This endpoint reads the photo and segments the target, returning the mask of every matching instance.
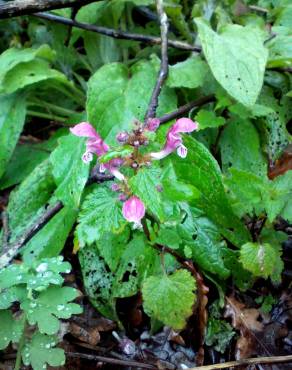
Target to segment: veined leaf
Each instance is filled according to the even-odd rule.
[[[83,190],[87,181],[89,173],[89,165],[82,162],[82,155],[85,150],[84,140],[78,137],[69,134],[59,140],[59,146],[51,153],[50,159],[53,169],[53,173],[56,183],[58,186],[55,193],[56,197],[65,204],[78,208]]]
[[[99,240],[103,234],[110,232],[118,233],[122,231],[126,224],[126,220],[122,217],[122,203],[118,199],[115,193],[114,193],[109,189],[100,185],[99,187],[94,189],[85,199],[82,205],[78,220],[77,233],[79,241],[82,247],[86,244],[90,245],[94,242]]]
[[[161,194],[158,190],[156,186],[161,184],[161,171],[156,168],[142,168],[135,176],[131,178],[129,183],[130,187],[134,194],[138,196],[144,203],[147,209],[153,213],[157,217],[161,220],[164,220],[164,212],[162,202]]]
[[[196,296],[194,292],[196,288],[196,282],[189,272],[185,270],[177,270],[175,273],[169,276],[165,275],[161,276],[152,276],[145,280],[142,290],[143,298],[143,306],[146,313],[176,330],[181,329],[185,326],[186,320],[192,313],[192,306],[194,305]]]
[[[244,27],[237,25],[227,25],[221,34],[218,34],[211,29],[204,20],[198,18],[196,21],[204,54],[215,78],[230,95],[243,104],[247,106],[252,106],[256,101],[262,87],[264,74],[268,53],[266,48],[264,47],[261,32],[258,28]]]
[[[234,214],[227,198],[223,185],[221,172],[217,163],[205,146],[187,135],[184,139],[184,143],[188,149],[188,155],[186,159],[180,159],[173,156],[173,162],[178,178],[195,186],[201,193],[201,197],[196,202],[197,206],[203,209],[205,213],[216,225],[220,227],[220,232],[234,244],[240,246],[244,243],[249,240],[249,235],[244,225]]]
[[[191,57],[182,62],[177,63],[169,67],[169,76],[167,80],[167,86],[174,88],[178,87],[195,88],[202,86],[206,75],[208,71],[208,67],[204,61],[202,61],[200,57]]]
[[[22,131],[23,127],[25,121],[26,109],[25,97],[20,95],[15,94],[13,95],[0,95],[0,178],[1,178],[12,155],[20,135]]]
[[[273,277],[272,276],[278,265],[283,267],[283,263],[280,257],[280,252],[279,248],[272,245],[268,243],[247,243],[242,246],[240,253],[240,260],[244,267],[244,268],[253,273],[254,276],[268,278],[269,276]]]

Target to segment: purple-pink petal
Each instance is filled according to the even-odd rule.
[[[187,148],[183,144],[182,136],[179,134],[184,133],[189,133],[199,128],[197,122],[193,122],[190,118],[182,118],[177,120],[175,124],[168,130],[166,137],[166,142],[163,149],[159,152],[150,154],[153,159],[161,159],[165,157],[177,149],[177,154],[184,159],[187,155]]]
[[[191,120],[192,119],[186,118],[179,118],[171,128],[170,130],[173,134],[182,133],[188,133],[193,132],[193,131],[198,129],[198,123]]]
[[[93,138],[91,139],[100,139],[101,141],[101,138],[94,128],[90,123],[86,122],[82,122],[69,129],[71,130],[71,133],[75,135],[75,136]]]
[[[134,222],[135,224],[139,224],[141,223],[141,219],[145,216],[145,207],[142,201],[136,196],[131,196],[123,205],[122,212],[125,219],[130,222]]]

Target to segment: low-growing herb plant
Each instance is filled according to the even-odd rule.
[[[73,252],[78,253],[84,288],[92,304],[100,313],[121,323],[117,308],[118,300],[141,293],[144,311],[154,323],[165,324],[177,330],[183,329],[192,314],[200,316],[199,346],[206,343],[223,353],[235,334],[214,309],[207,325],[206,307],[209,284],[217,288],[222,307],[228,283],[240,291],[245,291],[260,277],[278,286],[283,268],[282,244],[288,237],[278,226],[292,221],[292,176],[289,146],[291,139],[291,33],[291,5],[286,1],[215,1],[206,6],[204,1],[121,0],[92,2],[70,12],[66,9],[24,17],[25,22],[1,20],[0,64],[0,190],[12,189],[4,214],[0,240],[0,313],[2,321],[0,347],[5,348],[10,342],[18,344],[17,369],[21,360],[35,369],[57,365],[64,361],[64,354],[55,347],[60,320],[80,311],[80,306],[70,302],[78,295],[74,289],[63,286],[62,274],[70,269],[68,263],[58,259],[65,245],[70,248],[72,231],[74,235]],[[12,263],[15,255],[20,255],[22,263]],[[140,23],[136,9],[146,15]],[[35,121],[44,128],[35,129]],[[31,133],[37,137],[30,142]]]

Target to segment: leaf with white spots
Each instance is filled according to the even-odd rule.
[[[249,26],[244,27],[239,25],[230,24],[226,26],[221,34],[215,33],[203,19],[197,18],[196,22],[204,54],[213,74],[216,79],[229,94],[245,106],[252,106],[256,101],[262,87],[266,62],[267,62],[268,52],[263,43],[262,31],[257,28]]]
[[[283,263],[281,259],[281,251],[277,245],[272,245],[268,243],[246,243],[241,247],[240,254],[240,261],[245,269],[251,272],[254,276],[268,278],[269,276],[273,278],[273,275],[278,273],[279,269],[281,270],[283,266]]]
[[[59,274],[64,273],[69,273],[71,269],[71,265],[67,262],[63,262],[63,256],[58,256],[60,257],[44,259],[37,261],[35,261],[33,265],[23,264],[13,264],[0,271],[0,289],[8,288],[20,284],[27,284],[27,289],[34,289],[39,291],[47,288],[50,284],[59,285],[63,284],[64,278]]]
[[[24,322],[23,318],[15,319],[13,317],[11,312],[7,310],[0,310],[0,324],[1,322],[0,331],[0,350],[6,348],[9,344],[11,342],[15,343],[18,342],[22,334],[24,327]]]
[[[22,351],[22,358],[23,362],[26,366],[31,365],[34,370],[44,370],[47,368],[47,364],[51,366],[61,366],[65,364],[65,359],[64,350],[60,348],[53,348],[57,342],[57,338],[53,336],[48,336],[37,332],[33,336],[30,342],[26,344]]]
[[[25,311],[29,324],[33,325],[37,324],[40,332],[51,335],[56,333],[59,329],[59,318],[69,319],[72,314],[79,314],[82,312],[82,308],[77,304],[73,303],[69,303],[78,296],[78,292],[76,289],[69,287],[50,286],[48,289],[40,293],[36,299],[24,301],[21,305],[21,309]]]

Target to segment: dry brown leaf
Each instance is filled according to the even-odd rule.
[[[258,340],[256,335],[263,331],[264,325],[258,320],[260,317],[260,313],[257,309],[251,308],[245,308],[245,305],[236,300],[234,297],[226,297],[226,303],[224,317],[227,318],[231,318],[232,326],[236,329],[240,331],[240,338],[237,340],[235,352],[235,356],[236,360],[238,360],[250,357],[255,354]]]

